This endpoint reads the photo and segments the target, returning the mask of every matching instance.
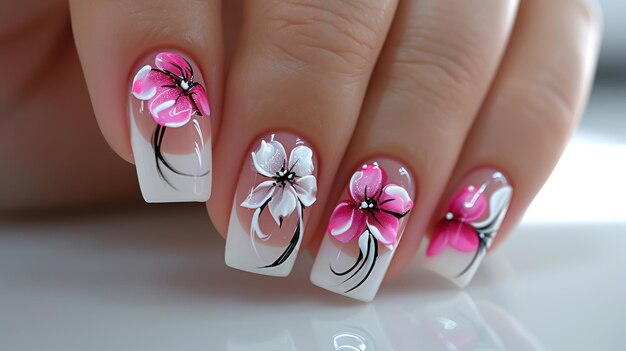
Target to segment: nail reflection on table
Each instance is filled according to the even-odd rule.
[[[360,334],[355,333],[351,332],[343,332],[336,334],[333,338],[333,347],[337,350],[359,350],[363,351],[368,349],[368,343],[367,339]]]
[[[328,310],[321,314],[312,317],[310,322],[317,347],[316,350],[357,351],[384,350],[392,350],[389,339],[381,325],[373,304],[361,306],[339,313]]]
[[[227,351],[260,351],[291,350],[306,351],[310,350],[361,351],[381,350],[385,351],[398,350],[466,351],[481,350],[518,350],[531,351],[544,349],[538,341],[518,322],[502,308],[489,301],[475,301],[465,292],[443,293],[441,297],[416,298],[414,304],[399,306],[391,301],[353,306],[331,306],[319,308],[305,314],[294,313],[281,323],[258,321],[248,319],[238,330],[228,336]]]
[[[406,309],[398,309],[389,314],[389,330],[404,330],[404,339],[399,335],[393,335],[394,341],[401,345],[413,343],[427,350],[448,350],[452,351],[481,350],[504,350],[502,343],[482,317],[470,297],[465,293],[461,292],[450,298],[438,300],[419,306],[411,306]],[[407,335],[413,340],[406,340]]]

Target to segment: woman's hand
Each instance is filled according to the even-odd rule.
[[[122,159],[136,163],[144,199],[156,202],[207,200],[208,212],[217,230],[227,238],[226,259],[229,266],[268,275],[288,275],[297,253],[307,246],[318,253],[311,280],[317,285],[361,300],[372,300],[384,276],[400,273],[422,246],[424,265],[463,286],[469,282],[486,251],[501,242],[511,231],[554,167],[584,108],[593,77],[601,32],[600,12],[590,0],[504,0],[254,1],[75,1],[69,1],[73,33],[98,125],[110,146]],[[21,206],[87,201],[95,196],[112,200],[132,195],[133,177],[104,151],[95,130],[70,34],[64,2],[46,2],[48,10],[26,15],[4,4],[3,13],[17,14],[0,27],[4,35],[2,64],[7,70],[3,86],[4,127],[12,133],[1,140],[0,156],[10,168],[2,207],[14,206],[12,199],[22,197]],[[31,0],[33,8],[41,9],[39,2]]]

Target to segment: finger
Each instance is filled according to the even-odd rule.
[[[0,11],[3,15],[0,25],[0,44],[2,48],[2,55],[0,61],[1,67],[19,67],[19,69],[7,69],[3,70],[2,84],[0,86],[0,105],[7,109],[14,109],[17,101],[26,97],[31,98],[35,86],[32,81],[40,81],[42,77],[47,77],[48,70],[41,70],[48,62],[48,53],[53,51],[63,41],[67,24],[67,4],[63,1],[55,0],[51,1],[29,0],[24,2],[3,2],[0,6]],[[27,7],[30,11],[22,11]]]
[[[431,225],[430,236],[424,260],[425,266],[441,274],[461,286],[468,283],[494,240],[502,240],[503,234],[495,237],[502,222],[502,233],[508,232],[517,222],[554,167],[581,113],[590,88],[597,55],[600,35],[600,23],[597,9],[588,1],[559,0],[555,1],[526,0],[521,3],[519,18],[505,57],[497,77],[464,146],[463,151]]]
[[[219,108],[208,101],[220,101],[222,78],[221,7],[220,1],[103,1],[71,1],[72,22],[77,46],[98,124],[110,145],[122,158],[135,163],[143,197],[147,202],[207,201],[211,189],[211,123],[215,129]]]
[[[224,121],[216,148],[216,179],[220,184],[209,204],[209,212],[217,229],[224,234],[229,217],[226,250],[226,263],[232,267],[267,275],[286,275],[290,271],[303,238],[306,225],[318,221],[320,205],[325,203],[328,189],[354,127],[369,78],[395,10],[395,0],[370,2],[354,1],[332,2],[286,1],[264,0],[244,2],[243,25],[227,83]]]
[[[322,222],[322,232],[327,229],[311,275],[312,281],[321,287],[362,300],[372,300],[395,253],[410,256],[416,250],[419,237],[415,234],[423,228],[453,166],[464,138],[493,77],[513,23],[516,1],[487,0],[470,2],[451,1],[405,1],[399,5],[397,16],[371,82],[359,122],[337,177],[333,193],[338,195],[350,178],[348,194],[339,197],[339,204],[332,213],[326,214],[330,220]],[[377,182],[368,185],[367,195],[361,183],[368,180]]]

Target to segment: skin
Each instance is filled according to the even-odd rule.
[[[387,275],[396,275],[413,259],[423,235],[433,226],[459,180],[472,168],[489,164],[505,171],[516,191],[496,245],[509,234],[554,167],[583,110],[592,81],[601,33],[601,17],[594,2],[583,0],[480,0],[460,2],[449,0],[397,0],[326,2],[308,2],[300,0],[203,1],[55,1],[27,0],[32,11],[19,11],[13,1],[0,5],[1,13],[12,15],[0,24],[1,65],[7,69],[0,92],[3,114],[3,136],[0,140],[0,157],[7,172],[0,174],[0,210],[3,214],[104,204],[129,204],[141,202],[133,167],[121,159],[132,163],[127,114],[128,85],[135,64],[145,53],[162,48],[174,48],[189,54],[203,71],[212,110],[215,188],[206,208],[217,230],[225,236],[237,176],[252,140],[272,128],[291,131],[311,142],[319,159],[318,202],[312,209],[303,245],[316,252],[339,194],[357,164],[374,156],[389,156],[405,162],[419,185],[414,211]]]

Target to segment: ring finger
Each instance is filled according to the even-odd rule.
[[[446,1],[405,1],[400,3],[395,21],[374,73],[359,122],[338,174],[331,200],[336,200],[350,178],[349,190],[331,215],[330,210],[326,214],[330,221],[310,277],[315,285],[362,300],[372,300],[397,250],[397,261],[408,262],[419,245],[420,235],[455,163],[466,134],[494,75],[514,20],[517,1],[485,0],[468,2]],[[398,245],[404,227],[407,234]],[[322,221],[321,233],[329,222]]]

